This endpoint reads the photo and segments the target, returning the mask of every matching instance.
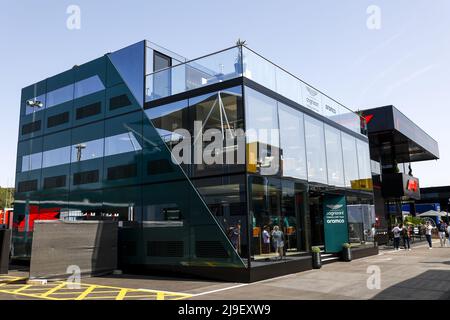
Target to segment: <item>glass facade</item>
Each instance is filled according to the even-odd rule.
[[[152,62],[154,72],[147,76],[145,85],[134,78],[139,74],[143,76],[148,67],[138,61],[127,66],[127,59],[146,56],[143,43],[116,52],[27,88],[22,91],[21,127],[41,120],[42,128],[34,125],[19,136],[17,159],[14,241],[14,257],[29,257],[34,220],[119,220],[119,257],[121,265],[130,266],[225,267],[243,270],[282,261],[292,261],[310,251],[311,244],[322,245],[326,236],[323,230],[323,199],[330,195],[341,195],[347,199],[349,241],[362,244],[372,241],[368,232],[372,215],[370,189],[370,158],[367,138],[346,126],[341,125],[342,106],[321,100],[321,106],[326,112],[313,111],[314,101],[297,103],[308,89],[297,84],[290,75],[264,60],[242,56],[242,48],[234,48],[183,64],[173,56],[166,56],[177,61],[173,66],[155,50],[157,57]],[[30,99],[42,100],[45,107],[31,113],[25,102]],[[254,80],[271,91],[266,91],[252,83],[246,84],[244,77]],[[135,97],[140,89],[146,99],[145,104]],[[287,98],[281,102],[277,93]],[[179,99],[172,95],[182,93]]]

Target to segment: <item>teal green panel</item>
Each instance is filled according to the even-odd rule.
[[[73,109],[72,125],[75,126],[82,125],[103,119],[105,115],[105,90],[90,94],[74,100],[73,103],[74,106]],[[84,117],[77,119],[77,109],[91,106],[100,102],[101,107],[100,108],[100,112],[94,115]]]
[[[21,97],[21,101],[25,101],[36,97],[46,93],[46,79],[26,87],[22,89]]]
[[[22,158],[23,156],[37,153],[42,152],[43,144],[43,139],[44,138],[40,137],[39,138],[29,139],[31,140],[22,141],[18,143],[17,153],[16,166],[16,172],[22,172]],[[39,164],[39,168],[40,170],[40,166]]]
[[[328,253],[333,253],[342,251],[342,245],[348,242],[348,232],[347,209],[345,196],[324,196],[324,222],[325,244],[325,251]]]
[[[109,119],[105,121],[105,147],[104,170],[104,186],[107,187],[126,185],[137,184],[142,182],[143,169],[142,162],[142,148],[143,144],[142,129],[142,112],[136,112],[125,115]]]
[[[101,80],[106,87],[106,60],[108,60],[104,57],[101,57],[86,63],[75,68],[75,82],[91,77],[97,75]]]
[[[74,83],[75,81],[75,69],[71,69],[54,76],[47,79],[47,89],[46,87],[47,92],[49,92]]]
[[[63,193],[69,193],[70,173],[70,152],[66,152],[71,148],[67,148],[59,151],[53,151],[57,154],[50,155],[52,161],[51,165],[46,163],[47,156],[43,156],[42,180],[41,184],[42,194],[50,194],[58,192]],[[52,150],[59,149],[63,147],[67,147],[71,139],[71,130],[67,130],[62,132],[44,136],[43,149],[44,154],[49,151],[52,152]],[[50,188],[45,186],[46,179],[47,179],[64,176],[65,182],[64,186],[52,187]]]
[[[44,110],[37,112],[23,116],[20,120],[19,135],[19,140],[22,140],[37,137],[42,135],[45,124],[45,110]],[[37,126],[36,129],[38,129],[27,133],[23,131],[25,126],[32,124],[30,123],[34,123],[39,125],[39,129]]]
[[[73,100],[60,104],[54,108],[49,108],[45,110],[45,120],[43,123],[44,130],[44,134],[48,134],[70,128],[71,126],[73,115]],[[49,118],[63,114],[63,113],[68,112],[68,121],[57,125],[49,125]]]
[[[107,72],[106,87],[112,87],[123,83],[123,80],[118,72],[115,67],[109,59],[108,58],[106,64]]]
[[[12,236],[12,256],[16,258],[29,258],[31,255],[31,250],[33,221],[38,218],[39,210],[39,196],[35,193],[20,194],[16,192],[15,196],[13,221]]]
[[[80,161],[76,161],[76,150],[74,146],[79,144],[88,145],[91,141],[100,139],[103,144],[104,136],[104,121],[101,121],[72,129],[71,138],[72,161],[71,165],[70,188],[71,192],[76,191],[98,189],[102,187],[103,171],[103,146],[100,146],[99,150],[89,150],[89,147],[83,150],[83,154],[87,156],[86,160]],[[97,182],[87,183],[76,185],[74,183],[74,175],[77,173],[88,172],[90,171],[98,171],[98,178]],[[97,157],[95,158],[90,157],[93,153],[92,151],[96,151]]]
[[[142,106],[144,102],[144,94],[145,62],[145,40],[137,43],[112,53],[107,55],[110,60],[120,75],[123,81],[134,96],[138,103]]]
[[[97,190],[98,191],[75,192],[71,192],[69,195],[69,202],[68,206],[69,210],[69,217],[74,220],[84,219],[87,220],[99,220],[103,211],[103,191]]]
[[[107,116],[111,116],[125,113],[136,110],[141,110],[141,107],[134,97],[130,92],[125,84],[122,83],[106,89],[106,112]],[[125,102],[128,98],[129,104],[123,103],[120,107],[114,106],[110,103],[113,102],[114,104],[114,99],[125,100]]]

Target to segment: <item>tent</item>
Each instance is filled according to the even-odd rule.
[[[439,212],[434,210],[430,210],[423,213],[417,215],[417,217],[445,217],[447,216],[447,212]]]

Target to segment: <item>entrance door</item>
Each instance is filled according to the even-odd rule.
[[[309,197],[310,220],[311,230],[311,242],[312,246],[318,246],[323,247],[325,243],[324,238],[324,232],[323,209],[323,195],[319,193],[314,192],[310,192]]]

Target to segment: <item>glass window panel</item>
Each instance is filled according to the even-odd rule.
[[[326,166],[325,145],[324,132],[323,123],[309,116],[305,115],[305,132],[306,148],[307,156],[308,178],[311,181],[323,183],[327,184],[327,170]]]
[[[358,166],[357,154],[356,145],[356,138],[349,135],[345,133],[341,133],[342,139],[342,145],[344,162],[345,182],[345,186],[351,188],[353,183],[354,186],[358,179],[359,181]]]
[[[247,147],[250,151],[248,153],[248,170],[252,172],[259,172],[263,174],[277,174],[279,167],[279,133],[278,126],[277,105],[276,101],[250,88],[246,88],[246,121]]]
[[[77,98],[85,96],[105,89],[105,87],[102,82],[98,75],[79,81],[75,84],[75,98]]]
[[[104,148],[104,138],[101,139],[93,140],[72,145],[72,153],[71,151],[72,157],[71,156],[72,162],[76,162],[81,161],[93,159],[103,156]]]
[[[280,139],[282,162],[282,174],[286,177],[292,177],[302,179],[307,179],[305,144],[303,114],[300,112],[280,103],[278,103],[279,108],[280,134]]]
[[[242,48],[243,56],[243,64],[244,76],[276,92],[276,67],[271,63],[265,59],[255,53],[244,47]]]
[[[178,142],[181,137],[173,132],[177,129],[188,129],[188,124],[183,122],[183,111],[187,108],[188,104],[188,100],[184,100],[176,102],[156,107],[146,110],[146,114],[151,121],[161,137],[168,145],[171,148]]]
[[[141,146],[137,140],[132,132],[125,133],[116,135],[105,138],[105,156],[107,156],[124,153],[129,152],[135,152],[141,150]]]
[[[364,142],[358,139],[357,140],[358,164],[359,171],[359,175],[360,179],[370,179],[372,178],[371,173],[371,168],[370,157],[369,146],[367,142]]]
[[[54,106],[68,101],[73,100],[74,89],[74,85],[70,83],[70,85],[63,87],[47,93],[47,98],[46,96],[47,104],[47,108],[53,107]]]
[[[60,148],[46,151],[43,152],[43,168],[60,165],[70,163],[70,159],[71,147],[69,146],[68,146]]]
[[[336,186],[344,186],[345,184],[344,179],[343,162],[341,140],[340,131],[330,126],[325,125],[325,134],[326,148],[327,164],[328,180],[328,184]]]
[[[301,98],[301,86],[300,81],[288,73],[278,67],[276,70],[276,78],[277,92],[282,95],[300,104],[302,103]]]
[[[24,172],[33,170],[40,169],[42,164],[42,153],[34,153],[36,154],[27,155],[22,157],[22,172]]]

